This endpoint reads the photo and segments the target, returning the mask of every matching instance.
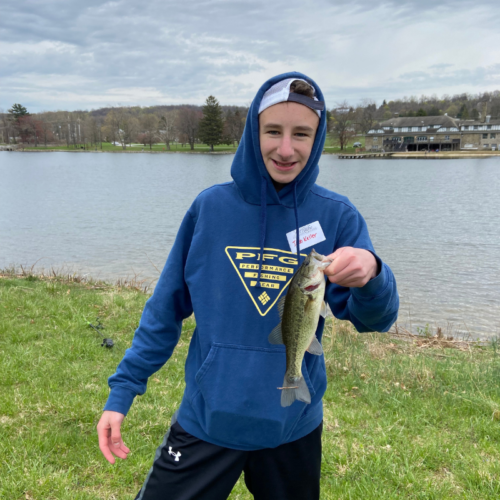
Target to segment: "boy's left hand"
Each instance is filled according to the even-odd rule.
[[[377,262],[372,253],[366,250],[350,247],[343,247],[338,249],[333,253],[324,258],[329,259],[334,261],[323,271],[331,282],[344,287],[362,287],[371,279],[377,275]]]

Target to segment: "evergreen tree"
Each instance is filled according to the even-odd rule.
[[[479,118],[479,113],[477,109],[473,109],[471,114],[471,118],[474,120],[478,120]]]
[[[203,107],[203,118],[200,120],[198,138],[204,143],[210,146],[212,152],[214,150],[214,146],[222,143],[223,139],[224,123],[222,110],[220,104],[214,96],[209,96],[206,101],[205,105]]]
[[[426,111],[422,108],[421,108],[417,111],[416,116],[427,116],[427,115]]]
[[[462,105],[458,114],[457,113],[457,118],[460,119],[465,120],[469,118],[469,115],[468,110],[465,104],[462,104]]]
[[[26,108],[20,104],[14,104],[11,109],[8,110],[9,114],[17,121],[20,117],[24,116],[28,116],[29,114]]]

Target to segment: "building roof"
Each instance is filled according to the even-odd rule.
[[[380,123],[380,127],[389,127],[393,128],[398,127],[410,127],[425,126],[440,125],[446,127],[459,127],[459,121],[446,115],[441,115],[439,116],[430,116],[408,117],[392,118]]]
[[[459,120],[460,127],[461,126],[468,126],[473,125],[471,126],[496,125],[500,125],[500,119],[497,119],[491,120],[491,118],[489,122],[477,120]]]

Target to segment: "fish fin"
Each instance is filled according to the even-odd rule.
[[[324,318],[326,318],[328,310],[327,305],[325,301],[323,301],[322,304],[320,312],[320,315]]]
[[[280,322],[272,331],[269,335],[268,338],[269,343],[278,345],[279,344],[283,344],[282,331],[281,327],[282,323]]]
[[[323,354],[323,350],[321,345],[316,336],[314,336],[312,341],[310,345],[306,351],[314,355],[321,355]]]
[[[286,373],[285,375],[281,397],[281,406],[286,407],[290,406],[296,400],[309,404],[311,403],[311,398],[309,390],[302,375],[298,381],[289,381]]]
[[[286,294],[285,296],[284,294],[278,302],[277,307],[279,314],[281,320],[283,316],[285,302],[286,298]]]

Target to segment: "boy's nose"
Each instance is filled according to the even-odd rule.
[[[291,138],[289,137],[283,137],[278,148],[277,153],[284,159],[286,159],[292,156],[293,156],[294,152],[292,145]]]

